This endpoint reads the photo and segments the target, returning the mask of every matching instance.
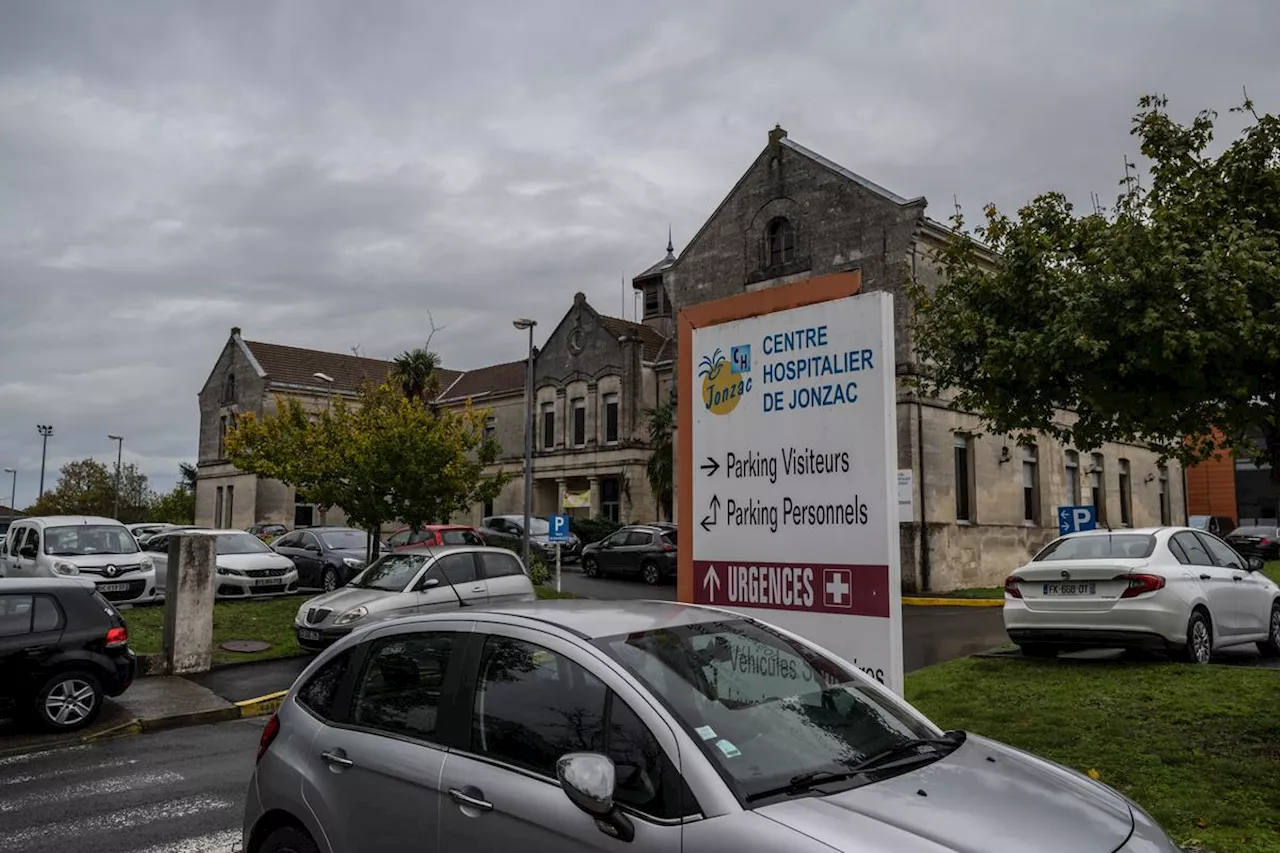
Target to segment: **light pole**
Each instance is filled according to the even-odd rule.
[[[10,509],[16,512],[16,480],[17,470],[12,468],[4,468],[5,473],[10,473],[12,476],[11,492]]]
[[[115,435],[107,435],[108,439],[117,442],[118,450],[116,469],[115,499],[114,503],[113,518],[118,521],[120,513],[119,514],[122,483],[121,479],[122,473],[122,454],[123,436]]]
[[[530,526],[533,489],[532,470],[533,436],[534,428],[533,413],[534,355],[534,329],[537,324],[535,320],[523,318],[513,321],[513,326],[519,330],[527,330],[529,334],[525,388],[524,472],[524,486],[522,544],[522,559],[527,571],[530,564]]]
[[[333,395],[332,386],[335,380],[332,376],[322,372],[316,372],[311,375],[325,383],[329,388],[329,392],[327,396],[327,406],[326,411],[331,413],[332,397]],[[320,526],[327,526],[327,507],[322,506],[320,514]]]
[[[53,433],[54,430],[52,425],[38,425],[38,431],[42,437],[42,453],[38,499],[42,497],[44,493],[44,487],[47,443],[49,438]]]

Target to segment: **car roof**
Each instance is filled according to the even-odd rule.
[[[562,599],[487,606],[484,611],[476,614],[478,618],[488,618],[508,624],[552,625],[585,639],[592,639],[744,618],[738,615],[711,608],[676,602],[649,600],[617,601],[585,599]],[[458,619],[457,611],[439,614],[438,618]],[[432,614],[417,618],[437,618]]]
[[[57,515],[53,516],[38,516],[15,520],[14,524],[21,522],[32,522],[40,526],[104,525],[123,526],[118,520],[104,517],[75,515]]]
[[[291,532],[310,532],[314,533],[325,532],[350,531],[360,533],[368,532],[357,528],[346,526],[312,526],[314,527],[298,528]]]
[[[426,543],[417,543],[400,548],[393,551],[382,551],[379,556],[394,555],[422,552],[435,556],[456,552],[479,552],[502,553],[519,558],[514,552],[506,548],[482,545],[462,544],[431,545]]]
[[[33,593],[42,592],[53,593],[77,588],[86,591],[91,591],[95,589],[94,582],[85,578],[0,578],[0,593],[6,593],[13,594],[27,592]]]
[[[1196,528],[1167,525],[1137,528],[1121,528],[1109,529],[1101,528],[1093,530],[1080,531],[1067,534],[1063,537],[1076,537],[1131,534],[1144,535],[1155,535],[1164,531],[1175,532],[1183,530],[1191,530]]]

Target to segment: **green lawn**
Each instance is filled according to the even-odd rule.
[[[305,597],[291,596],[257,601],[224,601],[215,604],[213,622],[214,643],[213,660],[216,665],[286,657],[304,653],[297,644],[293,631],[294,618]],[[131,647],[139,654],[158,654],[161,649],[165,608],[160,606],[134,608],[122,611],[129,630]],[[244,654],[224,651],[218,647],[227,640],[261,640],[271,643],[271,648],[260,653]]]
[[[910,674],[906,679],[906,698],[944,728],[960,728],[995,738],[1083,772],[1096,771],[1100,780],[1128,794],[1150,812],[1181,845],[1200,845],[1216,853],[1278,853],[1280,846],[1280,672],[1233,667],[1166,664],[1091,664],[970,658],[954,661]]]
[[[1266,564],[1263,571],[1269,578],[1278,583],[1280,583],[1280,561],[1273,561]]]
[[[569,599],[574,599],[579,597],[571,593],[565,592],[557,592],[553,586],[536,586],[535,589],[537,595],[540,600]]]

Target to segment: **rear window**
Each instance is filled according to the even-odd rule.
[[[1051,543],[1032,559],[1036,562],[1049,561],[1106,559],[1139,559],[1148,557],[1153,553],[1156,542],[1154,536],[1143,534],[1098,534],[1061,538]]]
[[[677,546],[677,533],[674,531],[670,531],[662,533],[662,539],[673,546]]]
[[[1231,532],[1230,536],[1235,537],[1254,537],[1277,538],[1277,527],[1255,527],[1241,527],[1236,529]]]
[[[441,538],[444,545],[477,545],[482,544],[478,536],[470,530],[462,529],[456,529],[454,530],[446,530],[441,533]]]

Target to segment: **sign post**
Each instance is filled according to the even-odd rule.
[[[1059,535],[1064,536],[1070,533],[1097,529],[1097,521],[1096,508],[1088,505],[1081,506],[1064,506],[1058,507]]]
[[[555,567],[556,589],[557,593],[561,593],[561,553],[562,545],[570,541],[571,516],[567,514],[552,515],[549,520],[550,528],[549,541],[555,544]]]
[[[679,599],[742,612],[802,636],[840,655],[900,695],[903,689],[895,359],[892,296],[881,291],[860,296],[857,272],[832,275],[690,307],[680,313],[679,481],[681,526],[693,543],[680,551]]]

